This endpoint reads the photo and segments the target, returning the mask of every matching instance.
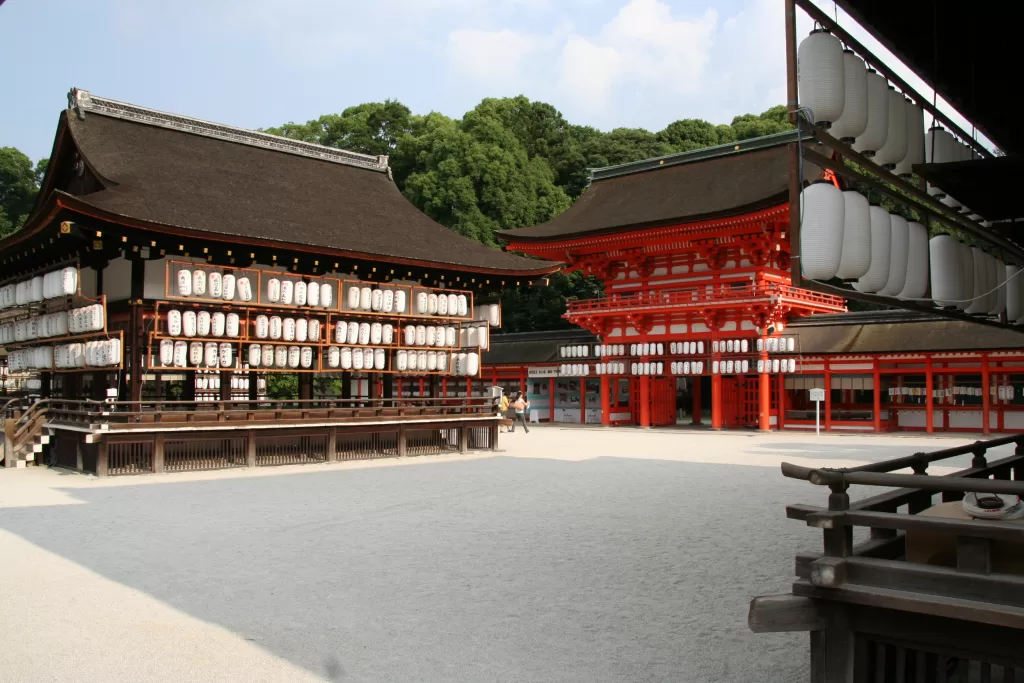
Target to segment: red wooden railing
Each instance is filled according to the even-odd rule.
[[[837,296],[775,283],[750,284],[738,287],[717,285],[712,290],[704,287],[696,289],[673,291],[640,292],[628,294],[616,294],[592,299],[568,301],[567,316],[598,313],[620,313],[632,310],[641,310],[663,308],[704,308],[710,306],[734,306],[738,304],[770,302],[783,303],[815,312],[845,312],[845,299]]]

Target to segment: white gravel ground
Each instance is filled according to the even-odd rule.
[[[681,431],[543,427],[502,437],[502,453],[106,480],[39,469],[0,470],[0,681],[175,681],[544,682],[658,681],[791,683],[806,679],[806,634],[753,635],[746,628],[747,601],[754,595],[787,591],[795,552],[819,547],[820,535],[784,516],[785,503],[825,501],[825,491],[780,477],[779,461],[840,466],[957,445],[965,438],[719,434]]]

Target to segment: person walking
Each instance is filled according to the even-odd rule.
[[[526,433],[530,433],[526,421],[526,413],[529,407],[529,402],[524,393],[519,392],[515,400],[512,405],[515,413],[515,416],[512,427],[510,431],[514,433],[515,429],[516,421],[520,421]]]
[[[503,392],[500,401],[498,408],[500,416],[502,420],[507,420],[510,403],[509,396]],[[507,426],[504,430],[508,431]],[[499,422],[499,426],[502,424]]]

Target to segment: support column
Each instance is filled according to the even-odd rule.
[[[782,373],[777,376],[777,428],[780,432],[784,429],[785,425],[786,397],[785,388],[785,377]]]
[[[609,375],[601,375],[600,380],[601,410],[601,424],[604,426],[610,426],[611,422],[610,380]]]
[[[712,411],[712,429],[719,430],[723,428],[723,392],[722,377],[720,373],[716,373],[711,375]],[[711,363],[712,367],[717,363],[721,371],[721,353],[713,354]]]
[[[823,424],[825,432],[831,432],[831,426],[831,373],[828,359],[826,358],[824,362],[824,380],[825,388],[824,417]]]
[[[519,391],[526,393],[527,375],[527,370],[525,366],[520,366],[520,380]]]
[[[308,373],[298,373],[298,395],[299,400],[310,400],[312,397],[312,375]]]
[[[874,359],[873,381],[874,385],[873,392],[873,424],[875,433],[879,433],[882,431],[881,426],[881,376],[878,365],[878,360]]]
[[[579,378],[580,403],[581,419],[581,424],[586,424],[586,377],[584,376]]]
[[[697,425],[702,424],[702,382],[703,378],[701,375],[693,376],[692,409],[692,424]]]
[[[990,405],[990,381],[988,359],[987,354],[982,354],[981,368],[982,392],[982,431],[983,435],[990,435],[989,419]]]
[[[758,384],[759,394],[759,431],[770,431],[770,395],[771,389],[770,380],[770,376],[766,371],[759,374]],[[761,357],[762,362],[767,360],[767,353],[762,352]]]
[[[554,377],[550,377],[549,380],[549,422],[554,424],[555,418],[555,399],[556,381]]]
[[[131,329],[124,340],[130,347],[130,354],[122,352],[130,375],[129,390],[129,401],[142,401],[143,371],[145,352],[143,339],[144,319],[142,303],[144,292],[145,270],[145,262],[136,254],[130,257],[131,270],[130,279],[130,323]]]
[[[639,378],[639,399],[640,403],[639,407],[640,425],[643,428],[648,428],[651,426],[650,405],[650,376],[644,375]]]
[[[926,361],[926,400],[925,404],[926,410],[926,433],[930,434],[934,432],[934,399],[933,392],[934,384],[932,360],[930,354]]]

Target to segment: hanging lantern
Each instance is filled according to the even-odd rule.
[[[887,169],[893,169],[907,154],[907,124],[906,119],[907,111],[903,95],[890,86],[888,90],[888,132],[885,144],[876,151],[873,161]]]
[[[257,368],[260,366],[262,358],[261,347],[259,344],[250,344],[248,352],[248,361],[251,368]]]
[[[895,165],[894,173],[908,178],[913,175],[912,166],[924,163],[925,157],[925,143],[924,114],[923,109],[915,104],[909,99],[905,99],[904,104],[906,111],[905,115],[907,130],[907,153],[900,162]]]
[[[738,340],[739,348],[740,353],[748,353],[749,349],[749,342],[747,339]]]
[[[265,368],[273,367],[275,363],[275,346],[267,344],[262,346],[262,366]]]
[[[197,336],[197,314],[193,311],[185,311],[182,315],[182,329],[185,337],[193,338]],[[90,325],[88,329],[93,329]]]
[[[342,369],[347,370],[352,369],[353,365],[353,356],[354,358],[353,350],[349,347],[343,347],[340,352],[340,365]],[[407,363],[404,362],[406,351],[401,351],[403,361],[400,365],[400,369],[404,371],[407,367]]]
[[[358,349],[351,349],[352,353],[352,369],[357,370],[362,370],[364,366],[364,356],[362,350]],[[410,357],[413,361],[415,358],[415,352],[410,352]],[[415,367],[410,360],[410,369],[415,369]]]
[[[843,193],[828,181],[820,180],[805,188],[801,194],[800,218],[801,268],[804,278],[824,281],[835,277],[840,265],[843,242],[845,203]]]
[[[696,353],[701,354],[705,353],[704,352],[704,343],[703,341],[699,341],[698,343],[697,341],[697,348]],[[692,343],[691,345],[691,351],[692,349]]]
[[[854,288],[861,292],[874,293],[881,291],[887,285],[890,263],[891,247],[892,219],[890,214],[880,207],[871,205],[869,211],[871,230],[871,258],[869,270],[854,284]]]
[[[219,361],[219,348],[217,342],[209,342],[205,344],[204,355],[204,362],[205,366],[213,368],[218,367]]]
[[[308,320],[301,318],[297,318],[294,323],[294,336],[295,340],[301,343],[307,341],[308,337]]]
[[[448,301],[447,296],[443,294],[437,297],[437,315],[441,316],[445,316],[449,315],[448,305]]]
[[[434,293],[429,293],[428,296],[427,314],[432,315],[436,315],[438,311],[438,296]],[[446,296],[442,294],[441,296]]]
[[[305,306],[307,303],[307,295],[308,287],[306,283],[300,280],[300,281],[294,283],[294,304],[297,306]]]
[[[367,345],[370,341],[370,323],[364,322],[359,324],[357,342],[361,345]]]
[[[183,297],[187,297],[191,295],[192,291],[192,274],[190,270],[184,268],[179,270],[177,274],[178,296]],[[18,303],[21,305],[22,301]]]
[[[170,336],[179,336],[182,331],[182,316],[179,310],[171,309],[167,315],[167,331]],[[72,320],[76,322],[72,326],[72,331],[77,333],[79,330],[77,329],[78,325],[77,320],[80,320],[80,315],[75,315],[77,310],[72,312]]]
[[[185,341],[176,341],[174,344],[173,363],[175,367],[182,368],[187,367],[188,355],[188,347]]]
[[[281,296],[281,281],[276,278],[270,278],[267,282],[267,298],[270,303],[276,303],[280,302]]]
[[[867,107],[868,113],[867,125],[862,135],[858,137],[853,148],[870,159],[884,145],[888,136],[889,111],[889,96],[888,85],[885,79],[870,68],[867,73],[868,103]]]
[[[771,373],[779,373],[780,369],[780,359],[776,358],[771,361],[772,368]]]
[[[909,239],[909,228],[906,220],[897,214],[890,214],[891,225],[890,256],[889,271],[886,286],[878,293],[888,296],[895,296],[902,292],[906,280],[908,261]]]
[[[994,266],[993,270],[994,274],[993,278],[994,282],[992,286],[995,288],[994,298],[995,300],[994,304],[988,311],[989,315],[998,316],[1002,314],[1006,309],[1006,295],[1007,291],[1005,279],[1006,266],[1004,262],[1000,259],[993,257]]]
[[[293,281],[289,280],[282,280],[280,286],[280,303],[287,305],[292,305],[294,298],[294,291],[295,285]]]
[[[983,314],[988,310],[986,292],[988,291],[987,264],[986,254],[976,247],[970,247],[972,256],[973,266],[972,272],[973,274],[970,301],[964,312],[972,315]]]
[[[159,354],[160,364],[164,366],[169,366],[173,364],[174,356],[174,341],[166,339],[161,341],[159,347]]]
[[[219,351],[218,358],[220,367],[227,368],[234,366],[233,357],[233,347],[231,343],[223,342],[219,346]]]
[[[871,260],[871,230],[870,207],[867,199],[861,194],[852,190],[842,191],[844,202],[844,219],[843,238],[840,264],[835,276],[847,281],[857,280],[868,272]]]
[[[207,276],[208,297],[218,299],[222,298],[223,290],[223,276],[217,272],[212,272]]]
[[[795,337],[789,337],[785,339],[786,345],[786,351],[790,353],[795,353]]]
[[[248,277],[241,277],[237,279],[236,284],[238,299],[243,302],[248,302],[252,300],[252,287]]]
[[[740,366],[740,373],[744,374],[748,373],[749,369],[749,360],[743,360],[738,362]]]
[[[370,325],[370,343],[374,345],[378,345],[382,343],[383,329],[382,323],[375,322]]]
[[[902,290],[898,296],[902,299],[916,299],[923,298],[927,292],[929,281],[929,249],[927,229],[921,224],[916,222],[908,222],[909,242],[906,280]]]
[[[234,298],[236,289],[236,279],[234,275],[230,274],[224,274],[221,281],[222,295],[222,300],[231,300]]]
[[[219,311],[213,313],[210,317],[210,332],[212,336],[220,337],[223,336],[226,330],[226,317],[224,313]]]
[[[925,163],[948,163],[957,160],[956,141],[951,134],[939,125],[933,125],[927,132],[925,136],[925,146],[924,153]],[[928,194],[940,198],[945,196],[945,191],[928,183]]]
[[[295,318],[284,318],[282,321],[282,337],[284,341],[295,341],[296,325]]]
[[[864,61],[849,49],[844,49],[843,54],[844,82],[844,104],[841,116],[832,123],[829,132],[832,136],[850,144],[866,130],[868,119],[867,71]]]
[[[815,29],[798,46],[798,70],[800,105],[811,110],[814,123],[827,128],[842,115],[844,108],[845,89],[844,84],[844,62],[842,45],[839,40],[823,29]]]
[[[206,311],[199,311],[196,316],[196,336],[209,336],[210,332],[210,313]]]
[[[959,243],[954,236],[942,234],[934,236],[929,242],[930,278],[932,298],[937,306],[944,307],[954,306],[954,302],[966,297],[961,292],[961,260]]]

